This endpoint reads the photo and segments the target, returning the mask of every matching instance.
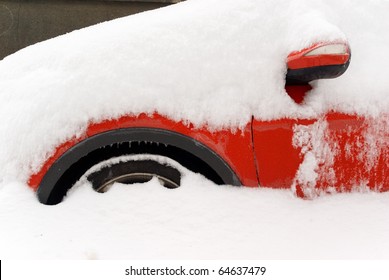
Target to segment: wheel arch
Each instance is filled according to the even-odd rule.
[[[111,146],[115,144],[137,142],[145,142],[156,143],[177,148],[199,159],[210,167],[221,179],[223,184],[234,185],[241,185],[241,181],[227,162],[212,149],[198,141],[186,135],[176,132],[159,128],[137,127],[123,128],[109,130],[86,138],[65,151],[47,170],[39,184],[37,191],[37,195],[40,202],[51,205],[61,202],[63,197],[76,181],[81,176],[90,168],[93,161],[87,163],[89,157],[94,157],[93,153],[101,148]]]

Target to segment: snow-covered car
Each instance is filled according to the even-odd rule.
[[[350,62],[351,52],[346,36],[324,16],[315,13],[315,4],[297,8],[293,3],[277,8],[273,1],[192,0],[166,8],[109,22],[68,34],[23,50],[3,60],[0,65],[2,97],[1,111],[4,115],[0,128],[2,148],[0,158],[2,181],[18,179],[37,191],[39,201],[45,204],[58,204],[76,182],[88,180],[98,192],[104,192],[115,182],[125,183],[144,182],[156,177],[168,188],[179,188],[183,168],[199,173],[217,184],[255,187],[292,188],[298,196],[311,198],[323,193],[345,192],[357,189],[389,191],[388,103],[381,92],[366,95],[366,82],[361,95],[354,84],[348,92],[347,82],[331,83],[344,77],[324,82],[316,80],[338,77],[345,72]],[[296,12],[295,17],[283,16],[284,11]],[[360,49],[359,41],[354,39],[358,56]],[[358,72],[352,83],[360,81]]]

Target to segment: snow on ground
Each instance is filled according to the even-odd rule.
[[[164,188],[155,180],[145,184],[123,185],[117,184],[105,194],[94,192],[89,185],[83,185],[72,191],[64,202],[56,206],[45,206],[38,203],[33,192],[20,183],[9,184],[1,189],[0,202],[0,258],[81,259],[345,259],[372,259],[389,258],[389,193],[359,193],[334,195],[307,201],[294,197],[289,190],[255,189],[240,187],[218,186],[193,173],[188,173],[183,179],[183,187],[173,190]]]

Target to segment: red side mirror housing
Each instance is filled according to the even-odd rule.
[[[292,85],[305,84],[313,80],[335,78],[343,74],[347,69],[350,63],[351,53],[349,45],[343,42],[329,42],[325,43],[318,43],[308,48],[296,52],[292,52],[287,58],[287,66],[288,68],[286,78],[286,85]]]

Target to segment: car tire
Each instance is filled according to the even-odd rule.
[[[115,183],[129,184],[138,183],[144,183],[149,181],[154,177],[158,179],[162,186],[170,189],[174,189],[179,187],[181,183],[181,172],[176,168],[168,164],[152,159],[147,159],[143,160],[139,160],[119,161],[111,164],[105,165],[101,168],[93,168],[90,170],[97,169],[86,175],[87,179],[92,185],[93,189],[102,193],[108,191],[111,186]]]

